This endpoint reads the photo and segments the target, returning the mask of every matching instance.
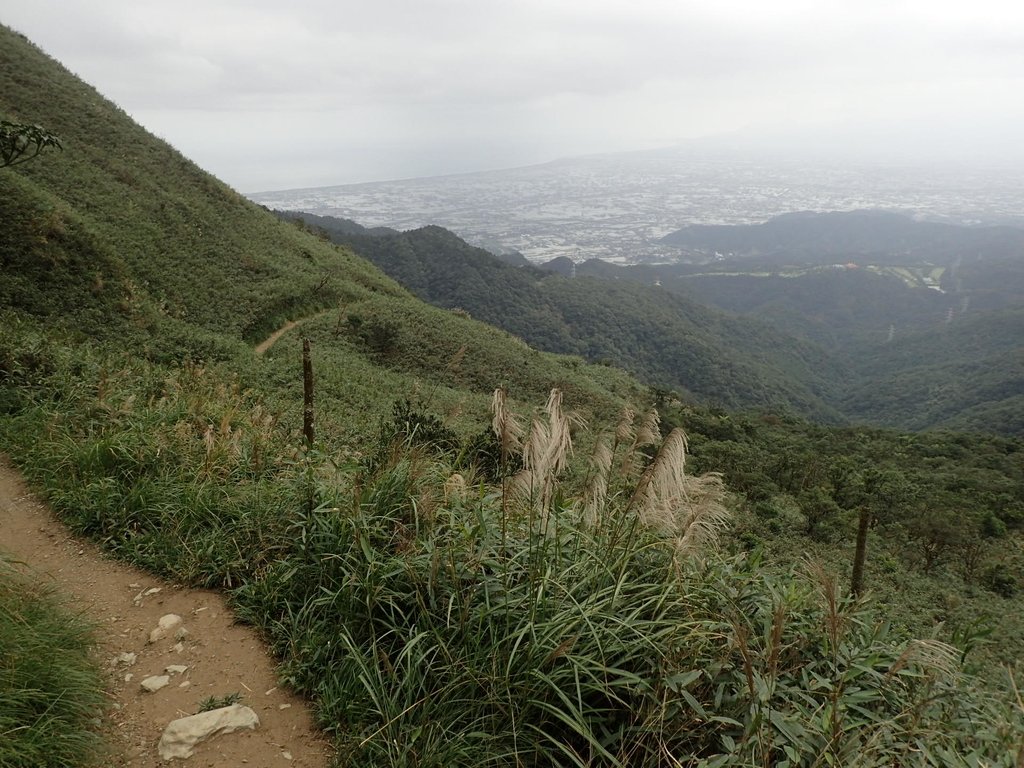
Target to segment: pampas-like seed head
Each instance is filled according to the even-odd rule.
[[[514,478],[512,490],[518,495],[528,498],[533,508],[541,513],[541,520],[545,522],[553,496],[555,479],[566,467],[572,451],[571,426],[583,422],[578,416],[565,414],[562,409],[562,392],[553,388],[545,407],[547,419],[535,417],[531,425],[530,433],[522,447],[523,470]]]
[[[952,678],[957,673],[960,651],[953,646],[934,639],[914,639],[909,642],[906,648],[887,673],[886,677],[891,677],[907,666],[914,664],[930,671],[934,671],[948,678]]]
[[[621,414],[615,430],[615,442],[618,444],[632,444],[635,438],[634,423],[636,415],[635,411],[629,407],[625,407]]]
[[[677,543],[677,553],[685,555],[697,555],[717,547],[719,536],[729,519],[729,512],[721,502],[724,493],[724,489],[721,476],[716,474],[706,474],[698,477],[688,477],[685,484],[685,500],[677,510],[676,525],[677,529],[683,532]]]
[[[709,474],[691,478],[685,474],[687,440],[682,430],[677,428],[666,437],[653,461],[641,476],[629,506],[635,508],[641,522],[646,526],[674,540],[678,555],[694,556],[717,546],[718,537],[730,514],[723,503],[724,491],[721,475]]]
[[[606,438],[603,436],[598,439],[590,459],[591,469],[591,475],[584,494],[582,511],[585,524],[589,526],[597,525],[599,515],[604,508],[607,496],[608,480],[613,457],[612,451]]]
[[[464,501],[466,497],[466,481],[462,474],[454,473],[445,481],[444,488],[444,500],[446,505],[450,504],[453,500]]]
[[[660,417],[656,408],[651,408],[645,416],[637,429],[634,444],[637,447],[656,444],[660,438]]]
[[[491,406],[492,416],[492,428],[500,443],[502,464],[507,463],[508,456],[522,448],[523,428],[507,405],[507,394],[504,388],[496,388],[493,394]]]

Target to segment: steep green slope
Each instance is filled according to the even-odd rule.
[[[1010,259],[983,251],[970,257],[954,256],[946,268],[910,259],[905,252],[896,255],[906,266],[895,266],[880,252],[858,268],[814,267],[820,258],[811,252],[781,250],[770,255],[701,265],[681,264],[623,267],[592,261],[577,266],[577,274],[597,275],[606,280],[627,280],[649,285],[656,282],[668,290],[721,309],[757,318],[780,330],[824,345],[843,365],[844,377],[827,390],[837,396],[828,403],[854,421],[914,430],[941,427],[1020,435],[1023,423],[1021,362],[1024,335],[1018,314],[1024,303],[1024,254]],[[952,241],[941,246],[948,255],[959,241],[996,236],[962,227],[943,226],[931,235],[951,234]],[[995,231],[1012,239],[1014,231],[1003,228]],[[876,242],[895,245],[884,237],[884,227]],[[898,219],[916,233],[917,223]]]
[[[531,267],[514,268],[437,226],[401,233],[379,230],[371,235],[354,223],[306,215],[312,228],[362,253],[415,294],[442,307],[457,308],[520,337],[537,347],[623,366],[653,386],[688,394],[695,400],[731,408],[783,408],[820,420],[846,419],[913,430],[939,426],[1020,435],[1020,330],[1015,311],[994,312],[973,308],[1015,303],[1018,262],[975,260],[949,268],[961,292],[945,293],[914,284],[891,268],[834,269],[800,265],[783,274],[730,272],[740,263],[715,265],[720,272],[687,264],[622,267],[593,260],[576,266],[576,278]],[[939,227],[939,234],[965,228]]]
[[[5,171],[1,177],[4,221],[20,221],[26,205],[37,209],[29,230],[15,231],[21,242],[6,240],[5,275],[17,271],[21,280],[31,280],[33,249],[64,250],[71,266],[79,245],[107,254],[106,264],[83,270],[82,278],[94,283],[108,267],[120,278],[113,290],[146,299],[157,315],[237,337],[254,340],[292,314],[305,313],[369,291],[396,293],[400,290],[359,258],[316,244],[296,231],[282,226],[244,198],[153,137],[105,99],[19,36],[5,30],[0,43],[0,113],[15,121],[44,125],[62,139],[64,150]],[[29,260],[15,263],[10,259],[20,252]]]
[[[836,419],[836,412],[827,405],[830,383],[843,375],[832,359],[816,346],[776,333],[766,326],[710,310],[667,291],[653,290],[629,282],[613,283],[592,279],[571,280],[530,267],[513,267],[436,226],[408,232],[373,236],[347,234],[346,228],[325,229],[334,240],[349,245],[418,296],[440,306],[464,310],[472,316],[517,335],[538,348],[577,355],[626,368],[651,385],[687,393],[698,400],[731,408],[769,407],[793,410],[822,419]]]
[[[834,352],[847,349],[853,343],[885,343],[891,330],[900,335],[929,325],[936,326],[944,320],[950,301],[937,292],[910,287],[896,277],[859,270],[830,271],[795,276],[704,275],[679,278],[674,282],[665,281],[666,286],[726,310],[755,317],[798,337],[814,340]]]

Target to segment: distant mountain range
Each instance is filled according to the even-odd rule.
[[[887,265],[920,264],[946,265],[964,259],[1024,258],[1024,229],[1006,226],[992,227],[971,227],[917,220],[903,214],[874,210],[858,210],[847,212],[798,212],[777,216],[763,223],[750,225],[690,225],[665,236],[661,242],[709,257],[730,258],[754,258],[775,263],[820,264],[882,258]]]

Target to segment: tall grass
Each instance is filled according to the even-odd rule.
[[[833,579],[819,569],[774,576],[755,558],[721,559],[711,548],[725,516],[720,481],[686,475],[682,435],[670,436],[652,459],[611,454],[607,443],[593,471],[605,486],[604,502],[597,511],[561,481],[555,453],[568,449],[554,397],[521,448],[543,459],[522,461],[532,494],[482,484],[445,496],[452,468],[412,447],[391,452],[392,462],[353,478],[348,491],[290,523],[294,552],[237,593],[247,615],[266,626],[292,684],[319,700],[320,723],[337,737],[344,764],[375,766],[652,766],[973,765],[1014,765],[1013,742],[1021,734],[1021,712],[972,697],[954,662],[955,650],[936,642],[912,641],[873,619],[866,606],[840,594]],[[495,434],[503,440],[502,397],[497,396]],[[619,440],[616,450],[638,452],[635,439]],[[613,465],[630,469],[624,477],[604,469]]]
[[[841,592],[825,572],[774,572],[754,557],[723,557],[714,545],[725,534],[728,503],[718,476],[689,474],[682,432],[660,441],[655,418],[625,414],[609,437],[596,440],[589,471],[575,473],[565,462],[582,429],[554,396],[518,434],[507,401],[496,395],[495,436],[498,472],[478,472],[446,434],[422,431],[435,423],[400,408],[401,428],[379,430],[387,444],[367,449],[362,464],[333,455],[325,444],[305,453],[285,448],[294,437],[273,420],[260,398],[217,367],[184,366],[176,370],[78,356],[72,377],[65,362],[18,353],[10,366],[26,384],[6,427],[31,472],[71,522],[123,556],[191,583],[231,586],[240,615],[261,627],[281,659],[284,678],[315,701],[320,724],[337,739],[343,764],[374,766],[664,766],[967,765],[1012,766],[1024,727],[1019,709],[973,691],[951,661],[952,649],[930,642],[913,642]]]
[[[0,554],[0,766],[7,768],[62,768],[95,764],[104,751],[98,726],[105,704],[103,681],[93,658],[94,638],[89,623],[64,605],[48,583],[18,570]]]

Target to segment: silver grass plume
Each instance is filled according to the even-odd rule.
[[[652,408],[645,415],[642,421],[633,429],[631,424],[632,441],[622,460],[619,470],[619,475],[625,478],[630,476],[634,473],[638,454],[641,447],[657,444],[660,437],[660,432],[659,428],[660,418],[656,409]]]
[[[730,513],[722,503],[724,492],[724,486],[721,475],[716,473],[710,473],[697,477],[688,477],[684,489],[686,497],[681,505],[677,506],[676,528],[683,533],[676,539],[676,548],[678,553],[684,555],[697,555],[717,547],[720,534],[728,522]]]
[[[494,390],[491,406],[492,418],[492,428],[500,443],[502,465],[506,464],[509,456],[522,448],[523,428],[507,404],[507,391],[502,387]]]
[[[685,473],[687,441],[683,431],[677,427],[665,439],[652,462],[644,472],[629,503],[629,507],[636,510],[641,523],[664,536],[673,539],[678,555],[697,555],[716,546],[720,532],[728,520],[729,514],[723,503],[724,486],[720,475],[712,473],[692,478]]]
[[[467,486],[466,481],[463,475],[459,473],[454,473],[448,477],[444,484],[444,501],[447,506],[455,501],[464,502],[467,495]]]
[[[660,417],[656,408],[651,408],[646,415],[636,431],[634,446],[639,447],[656,444],[660,438]]]
[[[677,427],[665,439],[651,463],[640,477],[629,506],[635,507],[642,523],[646,526],[666,535],[675,534],[674,527],[673,501],[681,494],[685,480],[686,440],[684,432]]]
[[[635,431],[633,426],[636,415],[635,411],[627,406],[623,410],[621,414],[615,430],[615,446],[622,444],[632,443],[635,438]]]
[[[523,470],[514,478],[513,487],[519,495],[527,497],[545,521],[553,494],[555,477],[565,469],[572,451],[571,427],[574,423],[580,425],[582,421],[578,416],[565,414],[562,409],[562,392],[553,388],[544,410],[547,416],[546,422],[538,416],[534,418],[529,435],[522,448]]]
[[[913,639],[908,643],[906,648],[887,673],[886,678],[891,677],[907,666],[915,665],[927,671],[934,671],[947,678],[953,678],[957,673],[959,666],[960,651],[955,647],[934,639]]]
[[[613,456],[612,450],[605,436],[601,436],[597,441],[590,459],[591,471],[589,480],[584,493],[582,511],[582,516],[585,524],[589,526],[595,526],[599,521],[600,512],[604,509],[607,496],[608,482]]]

